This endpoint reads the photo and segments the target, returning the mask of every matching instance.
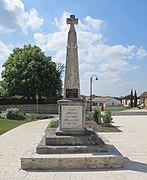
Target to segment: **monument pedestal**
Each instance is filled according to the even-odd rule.
[[[59,109],[59,128],[56,132],[56,135],[74,135],[87,134],[88,132],[85,127],[85,100],[77,99],[63,99],[58,101]]]
[[[88,129],[86,129],[85,124],[85,101],[80,99],[63,99],[58,101],[59,109],[59,127],[55,130],[50,130],[46,133],[44,137],[37,147],[35,151],[39,154],[58,154],[63,153],[61,154],[78,153],[86,153],[107,152],[107,147],[106,147],[104,142],[103,141],[95,131]]]

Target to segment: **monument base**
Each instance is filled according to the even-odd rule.
[[[104,142],[103,141],[98,135],[95,131],[91,130],[84,130],[88,133],[86,134],[81,134],[79,135],[77,134],[73,136],[74,135],[62,136],[56,135],[55,131],[51,130],[47,132],[41,141],[38,145],[36,149],[36,152],[39,154],[57,154],[76,153],[88,153],[103,152],[107,152],[107,149]]]
[[[21,159],[21,168],[24,170],[53,170],[57,171],[62,170],[78,170],[84,169],[82,170],[99,169],[97,170],[106,169],[115,169],[122,168],[123,166],[123,157],[117,150],[114,146],[110,145],[106,145],[107,151],[107,152],[87,153],[73,153],[61,154],[63,153],[55,154],[39,154],[34,151],[34,148],[29,149],[24,155]]]
[[[58,101],[59,109],[59,128],[56,133],[58,135],[67,135],[86,134],[88,133],[86,129],[85,128],[85,100],[77,99],[63,99]]]
[[[55,134],[58,136],[76,136],[80,135],[78,136],[83,135],[87,135],[87,136],[92,134],[92,131],[87,130],[87,128],[85,128],[79,131],[80,130],[71,130],[73,131],[69,130],[60,130],[59,126],[56,130]]]
[[[52,129],[47,132],[41,141],[38,145],[35,152],[34,148],[30,148],[21,159],[21,168],[25,170],[62,170],[85,169],[102,169],[119,168],[123,167],[123,156],[119,153],[115,147],[109,144],[106,145],[102,137],[95,132],[89,130],[89,135],[63,136],[57,136],[55,133],[56,129]]]

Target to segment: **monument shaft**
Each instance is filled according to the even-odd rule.
[[[80,91],[79,74],[78,57],[78,56],[77,37],[75,29],[74,24],[78,24],[78,20],[77,18],[76,20],[74,15],[71,15],[70,18],[67,18],[67,24],[70,24],[70,29],[68,33],[67,47],[66,62],[65,80],[64,85],[64,99],[79,98],[80,98]]]
[[[79,75],[78,56],[77,37],[74,24],[78,24],[78,20],[74,15],[70,15],[70,18],[67,18],[67,24],[70,24],[70,28],[68,33],[66,59],[66,69],[65,73],[64,90],[64,97],[63,99],[58,101],[59,109],[59,131],[55,134],[69,134],[80,134],[85,133],[85,100],[80,99],[80,88]]]

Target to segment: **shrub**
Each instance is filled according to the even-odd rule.
[[[48,119],[49,118],[48,115],[40,114],[39,115],[35,115],[36,119],[40,119],[38,120],[44,119]]]
[[[97,108],[95,108],[93,113],[93,117],[94,121],[98,123],[99,124],[101,124],[101,113],[99,109]]]
[[[59,120],[55,118],[51,118],[53,119],[50,119],[50,122],[48,126],[50,128],[57,128],[59,124]]]
[[[102,117],[103,121],[102,119],[103,125],[104,126],[110,126],[110,125],[112,121],[111,112],[110,111],[106,111],[104,115]]]
[[[7,109],[6,112],[6,118],[16,120],[23,120],[25,118],[24,113],[22,113],[19,109],[15,108],[9,108],[11,109]]]
[[[87,121],[93,120],[93,112],[88,112],[90,113],[86,114],[86,117],[85,117]]]

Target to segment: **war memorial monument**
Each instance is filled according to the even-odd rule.
[[[67,18],[67,22],[70,26],[70,29],[68,33],[67,45],[66,58],[66,66],[64,88],[64,95],[63,99],[58,101],[59,111],[59,127],[56,129],[52,129],[48,130],[41,141],[36,148],[36,150],[33,148],[28,150],[25,155],[21,159],[21,168],[25,170],[51,170],[74,169],[92,169],[115,168],[121,168],[123,165],[123,159],[122,155],[118,152],[114,146],[109,144],[105,144],[101,137],[98,133],[92,130],[85,127],[85,100],[80,99],[80,86],[79,75],[78,54],[77,37],[75,27],[78,23],[78,19],[74,15],[70,15],[70,18]]]

